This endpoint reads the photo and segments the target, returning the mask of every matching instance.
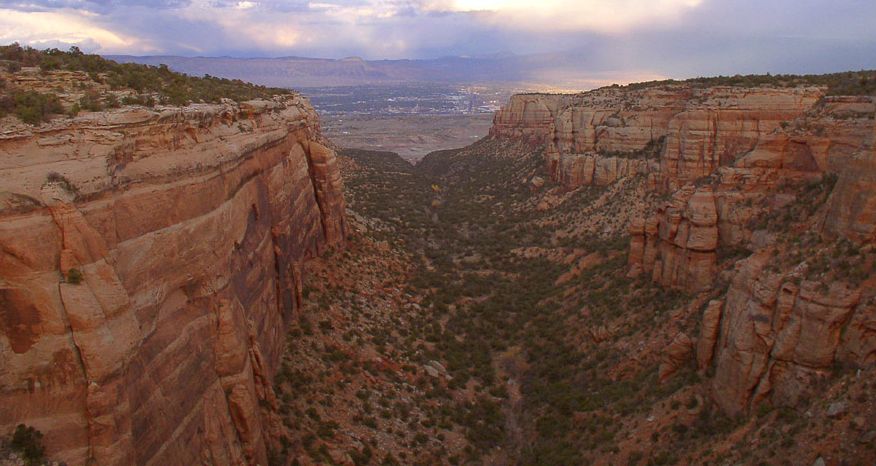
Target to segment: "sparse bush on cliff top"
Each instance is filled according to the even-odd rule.
[[[14,89],[10,89],[8,93],[0,94],[0,117],[13,114],[26,123],[35,124],[47,120],[51,115],[65,112],[57,96],[53,94],[44,94],[33,91],[22,91]]]
[[[19,424],[13,432],[9,443],[9,447],[20,455],[27,465],[36,465],[41,464],[44,460],[45,449],[42,444],[43,433],[33,427]]]
[[[83,278],[82,272],[75,268],[72,268],[67,271],[66,276],[66,282],[72,284],[80,284]]]
[[[724,86],[747,87],[758,87],[762,86],[788,88],[802,86],[826,86],[828,95],[876,95],[876,70],[862,70],[818,75],[787,75],[779,74],[719,76],[715,77],[700,77],[684,80],[665,80],[634,83],[622,86],[616,84],[608,87],[621,87],[632,90],[643,89],[665,85],[676,84],[685,84],[697,87]]]
[[[37,50],[14,43],[6,46],[0,46],[0,61],[5,61],[15,68],[39,66],[43,72],[58,71],[83,71],[94,81],[109,84],[112,89],[131,89],[139,93],[157,94],[162,102],[175,105],[182,105],[193,102],[206,102],[216,103],[225,98],[242,101],[258,98],[269,98],[274,95],[290,93],[287,89],[270,88],[240,81],[214,77],[207,75],[203,77],[194,77],[171,71],[166,65],[152,66],[129,63],[118,63],[93,54],[85,54],[76,47],[72,47],[68,52],[55,49]]]

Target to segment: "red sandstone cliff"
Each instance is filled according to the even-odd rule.
[[[130,108],[86,115],[0,135],[0,430],[7,431],[22,421],[43,431],[49,456],[76,466],[96,459],[97,464],[267,464],[268,425],[260,419],[259,403],[274,404],[271,380],[284,348],[285,325],[300,304],[301,263],[329,248],[342,246],[346,235],[340,177],[333,151],[322,144],[316,114],[305,99],[286,95],[273,100],[160,109]]]
[[[792,405],[809,396],[819,380],[827,378],[837,365],[865,367],[876,362],[876,267],[868,257],[876,245],[876,98],[864,96],[824,96],[820,88],[750,88],[669,85],[636,90],[609,88],[572,96],[517,95],[496,117],[492,137],[520,139],[545,147],[546,169],[562,191],[589,185],[605,186],[625,177],[646,176],[651,193],[667,196],[656,208],[630,223],[629,273],[706,298],[711,293],[721,295],[706,306],[701,317],[699,340],[672,343],[666,353],[677,357],[660,370],[667,374],[694,357],[701,371],[713,367],[715,376],[709,383],[715,402],[727,413],[740,414],[767,400],[774,405]],[[752,256],[735,262],[731,257],[740,251]],[[729,285],[719,290],[719,273]],[[718,260],[722,252],[732,259]]]
[[[654,173],[655,181],[669,189],[675,189],[687,182],[710,174],[720,166],[729,165],[740,155],[753,149],[763,137],[811,108],[824,93],[821,89],[813,87],[784,89],[719,86],[701,88],[683,84],[675,84],[641,89],[605,88],[575,95],[517,95],[496,115],[491,133],[493,137],[525,138],[534,144],[547,144],[547,168],[554,180],[572,188],[589,184],[606,185],[620,177],[640,173]],[[649,143],[659,141],[664,145],[653,160],[641,159],[629,160],[629,156],[645,150]]]
[[[518,95],[495,116],[492,137],[520,139],[545,146],[546,169],[554,181],[568,189],[589,185],[605,186],[627,176],[647,176],[652,189],[673,197],[649,216],[631,223],[632,247],[630,257],[631,275],[646,273],[667,286],[696,291],[708,288],[715,279],[718,246],[740,246],[750,241],[753,231],[745,225],[764,210],[753,206],[782,184],[818,179],[825,173],[837,173],[856,163],[855,154],[872,143],[873,98],[867,97],[824,97],[821,87],[778,88],[696,87],[684,83],[639,89],[606,88],[576,95]],[[841,224],[863,236],[872,235],[866,226],[848,216],[866,215],[873,207],[856,207],[863,215],[838,206],[826,228]],[[861,195],[848,193],[844,202],[833,202],[836,206],[862,203],[849,197]]]

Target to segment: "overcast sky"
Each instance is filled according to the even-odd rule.
[[[876,0],[324,0],[314,1],[302,0],[0,0],[0,42],[18,42],[40,47],[79,45],[83,50],[105,54],[267,57],[291,55],[336,58],[358,55],[367,59],[398,58],[431,58],[450,55],[520,54],[571,51],[595,71],[674,77],[755,72],[823,72],[876,67]]]

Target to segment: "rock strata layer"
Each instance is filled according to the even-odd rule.
[[[492,137],[520,139],[545,148],[546,169],[561,192],[589,185],[607,186],[625,178],[642,176],[655,207],[630,222],[629,277],[647,277],[664,286],[711,298],[703,309],[697,341],[680,332],[665,348],[659,374],[662,381],[693,360],[701,372],[715,371],[710,386],[715,401],[727,414],[744,414],[761,403],[793,405],[814,395],[812,388],[840,367],[868,367],[876,362],[876,280],[871,262],[860,263],[856,280],[811,272],[819,257],[829,257],[837,268],[848,267],[828,245],[846,244],[850,260],[876,247],[876,100],[870,96],[827,96],[817,87],[780,88],[702,87],[677,84],[638,89],[607,88],[576,95],[517,95],[495,118]],[[803,236],[815,238],[807,250],[799,245]],[[719,289],[719,273],[728,285]],[[810,194],[825,189],[823,199]]]
[[[806,112],[822,97],[824,91],[815,87],[782,89],[772,88],[745,88],[726,86],[701,87],[679,84],[636,89],[610,87],[574,95],[551,95],[529,94],[515,96],[495,117],[490,136],[523,139],[546,146],[547,168],[554,180],[570,188],[591,184],[605,185],[622,176],[640,173],[653,173],[656,182],[670,190],[714,172],[718,167],[730,165],[741,155],[753,149],[762,138]],[[646,155],[646,147],[661,140],[660,151]]]
[[[285,325],[300,304],[301,262],[343,244],[346,233],[341,182],[333,151],[322,143],[316,114],[305,99],[286,95],[272,100],[153,109],[130,107],[55,122],[35,128],[0,134],[0,431],[11,431],[20,422],[42,430],[50,457],[72,464],[267,464],[268,424],[261,421],[259,405],[275,403],[270,382],[284,349]]]

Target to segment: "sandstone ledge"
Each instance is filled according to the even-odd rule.
[[[24,422],[42,430],[51,457],[79,465],[93,458],[100,464],[266,463],[266,442],[270,436],[260,418],[258,404],[272,402],[271,379],[283,349],[286,323],[300,303],[301,263],[328,248],[342,246],[346,234],[342,189],[333,151],[323,144],[315,111],[298,95],[273,100],[157,109],[126,108],[59,121],[34,129],[22,129],[0,135],[0,294],[0,430]],[[63,278],[72,268],[81,272],[81,284]]]

